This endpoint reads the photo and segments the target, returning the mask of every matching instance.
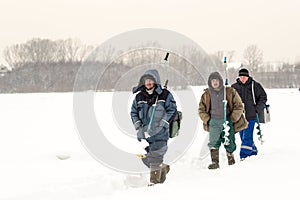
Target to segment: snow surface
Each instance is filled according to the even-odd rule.
[[[294,199],[299,195],[297,189],[300,178],[299,149],[300,133],[299,129],[300,93],[297,89],[267,89],[269,102],[271,106],[271,123],[262,125],[262,132],[266,141],[262,145],[255,139],[260,154],[240,162],[238,158],[238,149],[235,154],[237,163],[233,166],[227,166],[224,148],[221,152],[221,169],[211,171],[206,168],[210,161],[208,157],[201,160],[199,156],[205,138],[207,134],[203,129],[199,118],[199,132],[192,146],[181,159],[171,166],[171,170],[164,184],[151,187],[132,187],[127,183],[128,175],[120,173],[105,167],[91,157],[82,145],[76,131],[73,118],[73,93],[25,94],[0,94],[1,111],[0,111],[0,200],[29,199],[52,199],[71,200],[84,199],[90,200],[99,199],[186,199],[252,199]],[[131,138],[128,151],[133,152],[139,148],[140,143]],[[106,117],[108,127],[115,127],[113,119]],[[199,87],[195,87],[196,96],[199,100],[202,91]],[[111,94],[107,93],[99,96],[109,102]],[[237,133],[236,138],[239,147],[240,141]],[[110,108],[104,114],[109,114]],[[58,159],[59,156],[67,159]],[[99,121],[102,116],[98,116]]]

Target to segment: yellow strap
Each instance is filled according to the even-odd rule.
[[[135,155],[139,158],[146,158],[146,155],[142,154],[137,154]]]

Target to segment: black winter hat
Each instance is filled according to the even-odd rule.
[[[239,70],[239,76],[244,76],[249,77],[249,72],[246,68],[242,68],[244,69]]]

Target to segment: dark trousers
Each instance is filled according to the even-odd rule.
[[[167,143],[167,141],[156,141],[152,142],[149,142],[149,147],[148,145],[145,149],[147,153],[145,158],[142,158],[143,163],[149,168],[150,168],[150,164],[152,166],[158,166],[163,163],[163,158],[166,153],[168,148]]]

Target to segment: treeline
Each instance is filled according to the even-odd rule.
[[[248,68],[250,72],[250,76],[251,76],[256,80],[260,82],[264,87],[269,88],[300,88],[300,63],[293,65],[286,63],[276,71],[269,71],[265,69],[268,69],[264,66],[261,66],[261,67],[260,71],[256,71],[249,67],[246,68]],[[228,71],[229,82],[231,83],[235,82],[238,76],[238,74],[239,68],[235,69],[236,68],[230,68]]]
[[[54,40],[35,38],[22,44],[18,44],[7,47],[3,52],[5,60],[13,67],[12,71],[0,74],[0,93],[44,92],[70,92],[74,90],[74,84],[76,79],[83,84],[75,88],[76,91],[93,90],[105,91],[126,90],[131,90],[132,86],[136,85],[138,80],[141,75],[149,66],[159,68],[162,84],[165,80],[169,80],[169,86],[181,89],[189,85],[206,85],[209,73],[215,71],[220,71],[224,76],[224,67],[222,61],[224,54],[231,60],[234,55],[234,51],[218,52],[212,55],[208,55],[204,52],[192,47],[182,47],[180,56],[174,53],[170,53],[168,64],[173,67],[166,67],[167,65],[159,65],[167,52],[156,43],[151,43],[141,46],[149,46],[152,48],[136,48],[136,50],[127,52],[116,52],[115,47],[109,46],[103,49],[97,49],[92,46],[84,44],[78,39]],[[300,67],[287,65],[279,72],[260,72],[256,66],[261,63],[262,52],[254,45],[245,50],[245,55],[249,58],[245,65],[250,70],[255,79],[262,83],[265,87],[270,88],[300,87],[299,81],[300,75]],[[229,68],[229,82],[233,83],[237,77],[238,69]],[[94,85],[89,81],[96,78],[100,80],[97,86]],[[115,58],[111,62],[112,55],[117,54],[122,56]],[[83,68],[84,73],[78,76],[78,71]]]
[[[55,41],[48,39],[35,38],[30,40],[25,43],[20,44],[16,44],[5,48],[3,52],[3,56],[7,63],[15,69],[26,66],[42,65],[65,64],[75,64],[82,63],[85,58],[87,57],[94,47],[90,45],[83,44],[82,40],[70,38],[65,40],[55,40]]]
[[[7,93],[30,92],[66,92],[74,90],[75,79],[80,80],[83,85],[76,88],[79,91],[96,89],[101,91],[124,90],[131,90],[132,86],[136,85],[139,77],[149,66],[159,68],[162,82],[168,79],[171,87],[183,88],[189,85],[200,85],[206,83],[205,77],[209,71],[217,70],[214,64],[204,52],[200,52],[192,47],[182,47],[182,55],[177,55],[174,53],[170,53],[168,65],[161,64],[166,52],[158,43],[141,44],[141,46],[149,46],[149,48],[141,48],[137,47],[136,50],[125,52],[117,52],[115,47],[109,46],[103,49],[94,48],[90,46],[85,45],[78,40],[71,39],[54,41],[46,39],[35,38],[24,43],[10,46],[4,50],[5,59],[13,69],[11,72],[0,75],[0,93]],[[96,87],[88,82],[98,76],[100,81]],[[84,68],[84,75],[80,76],[78,72],[80,68]],[[111,56],[115,54],[122,55],[111,60]]]
[[[237,78],[239,69],[243,67],[247,68],[250,72],[251,76],[262,84],[266,88],[300,88],[300,63],[290,64],[291,63],[281,62],[273,63],[263,62],[263,52],[259,49],[257,45],[249,45],[244,51],[243,57],[243,61],[242,65],[237,67],[228,69],[228,73],[229,83],[234,83]],[[224,74],[224,66],[222,61],[225,55],[230,62],[234,56],[235,52],[233,51],[218,51],[210,56],[214,61],[218,69]]]
[[[300,88],[300,70],[298,70],[297,67],[294,71],[290,71],[272,72],[263,72],[255,73],[254,75],[254,79],[255,79],[262,83],[264,87],[269,88]]]

